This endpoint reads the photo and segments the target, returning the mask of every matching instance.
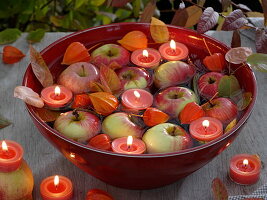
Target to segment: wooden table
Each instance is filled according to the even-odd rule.
[[[218,156],[211,162],[196,172],[184,179],[171,185],[157,189],[140,191],[126,190],[111,186],[85,173],[72,164],[66,159],[50,144],[41,135],[30,119],[23,102],[17,99],[13,98],[13,91],[14,87],[21,84],[23,75],[29,62],[29,49],[26,40],[26,33],[12,45],[22,50],[28,56],[19,63],[12,65],[8,65],[0,64],[0,113],[13,122],[12,125],[4,129],[0,130],[0,139],[9,139],[17,141],[24,147],[25,153],[24,157],[32,169],[35,178],[34,199],[40,199],[39,188],[41,180],[48,176],[56,174],[64,175],[68,177],[73,181],[75,193],[75,200],[83,200],[88,189],[97,188],[105,190],[112,194],[116,200],[205,200],[212,199],[211,189],[211,182],[216,177],[221,178],[229,190],[230,195],[248,194],[260,186],[267,182],[267,169],[263,168],[260,181],[256,184],[251,186],[241,186],[236,184],[229,180],[227,173],[229,160],[234,154],[245,153],[259,154],[264,164],[266,163],[267,153],[267,147],[266,143],[267,139],[267,125],[266,121],[267,115],[267,78],[266,74],[256,73],[259,93],[257,101],[253,112],[245,127],[231,146]],[[33,45],[37,50],[41,50],[57,39],[69,33],[47,33],[41,43]],[[231,32],[208,32],[208,34],[228,44],[231,42]],[[243,36],[242,40],[243,46],[248,46],[254,49],[254,41],[248,38]]]

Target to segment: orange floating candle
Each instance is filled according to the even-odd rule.
[[[182,60],[188,57],[189,50],[188,49],[184,44],[173,41],[175,40],[170,40],[172,41],[165,43],[160,46],[159,51],[162,57],[167,60],[170,61],[175,61]]]
[[[146,151],[146,147],[145,143],[141,140],[136,138],[131,137],[133,136],[127,136],[129,137],[124,137],[116,139],[112,142],[112,149],[114,152],[128,154],[142,154]]]
[[[50,176],[43,180],[40,186],[40,192],[43,200],[69,200],[72,198],[73,192],[73,188],[72,183],[67,177],[61,176],[55,175],[57,176]]]
[[[131,60],[135,65],[140,66],[146,68],[154,68],[158,66],[160,62],[161,58],[160,53],[156,50],[151,48],[147,48],[145,49],[139,49],[134,51],[131,55]]]
[[[254,184],[255,183],[259,180],[261,168],[261,162],[258,156],[254,155],[244,154],[239,154],[231,158],[230,163],[230,168],[229,175],[231,179],[235,182],[239,184],[246,185]]]

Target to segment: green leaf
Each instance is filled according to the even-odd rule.
[[[247,63],[255,70],[263,72],[267,72],[267,54],[260,53],[256,53],[251,55],[247,58]]]
[[[134,17],[137,17],[135,18],[139,17],[139,15],[141,7],[141,0],[135,0],[132,2],[133,10]]]
[[[252,100],[252,94],[251,92],[247,92],[243,94],[241,99],[238,101],[237,106],[238,110],[241,111],[247,108],[247,107],[250,103]]]
[[[218,88],[219,96],[222,97],[229,97],[234,96],[241,90],[240,87],[239,83],[235,76],[233,75],[227,76],[229,75],[224,75],[221,79],[219,83]]]
[[[228,200],[228,192],[225,186],[222,181],[218,178],[215,178],[212,182],[212,189],[214,197],[215,200]]]
[[[45,34],[45,30],[43,29],[37,29],[37,30],[29,32],[28,37],[27,35],[27,40],[29,43],[33,43],[40,42],[42,38],[43,38]]]
[[[0,129],[4,128],[10,125],[11,124],[12,124],[10,121],[1,115],[0,116]]]
[[[20,37],[21,33],[22,32],[18,29],[14,28],[8,28],[0,32],[0,44],[6,44],[11,43],[15,41]]]
[[[115,16],[116,15],[118,19],[122,20],[127,18],[131,15],[131,11],[130,11],[123,9],[119,9],[115,12]]]
[[[79,8],[86,3],[87,3],[88,0],[75,0],[75,4],[74,9],[78,9]]]
[[[106,0],[90,0],[90,4],[94,6],[98,6],[102,5],[105,1]]]
[[[237,119],[236,118],[230,122],[226,127],[224,131],[224,133],[226,133],[230,131],[237,123]]]

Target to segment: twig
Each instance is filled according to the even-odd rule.
[[[40,10],[42,10],[43,9],[53,1],[55,0],[50,0],[45,3],[45,4],[41,6]]]
[[[205,45],[210,55],[212,55],[212,54],[206,42],[205,38],[202,38]]]

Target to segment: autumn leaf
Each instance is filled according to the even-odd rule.
[[[231,44],[231,48],[234,48],[242,46],[241,45],[241,40],[239,30],[234,30],[233,32]]]
[[[219,16],[218,12],[214,11],[212,7],[209,7],[205,9],[198,23],[197,28],[197,32],[202,33],[204,33],[212,28],[217,24]]]
[[[223,12],[227,11],[227,10],[231,4],[231,0],[218,0],[221,2],[222,6],[222,8]]]
[[[250,12],[251,10],[249,7],[243,4],[237,4],[237,7],[242,10],[246,12]]]
[[[256,30],[256,35],[255,39],[256,49],[257,53],[263,53],[267,54],[267,30],[266,28],[262,30],[263,29],[260,29]]]
[[[15,28],[8,28],[0,32],[0,44],[6,44],[11,43],[15,41],[20,37],[21,33],[21,31],[19,29]]]
[[[226,127],[224,131],[224,133],[226,133],[230,131],[237,123],[237,119],[236,118],[230,122]]]
[[[250,66],[252,69],[263,72],[267,72],[267,54],[259,53],[255,53],[257,54],[253,54],[249,56],[248,55],[247,62]]]
[[[41,41],[45,34],[45,30],[40,28],[35,30],[31,32],[30,31],[27,37],[27,41],[30,43],[34,43],[39,42]]]
[[[142,15],[141,13],[140,22],[146,23],[149,23],[154,14],[156,7],[156,0],[152,0],[149,2],[148,3],[144,9]]]
[[[215,200],[228,200],[228,192],[225,186],[222,181],[218,178],[215,178],[212,182],[212,187],[213,195]]]
[[[8,64],[12,64],[18,62],[24,57],[26,56],[20,51],[20,50],[15,47],[11,46],[4,46],[3,50],[3,54],[2,59],[4,63]]]
[[[264,25],[267,26],[267,0],[261,0],[262,7],[264,15]]]
[[[172,19],[171,24],[173,25],[180,26],[184,27],[187,21],[188,17],[189,17],[187,12],[185,8],[181,9],[176,10],[176,11],[173,18]]]
[[[247,108],[247,107],[250,103],[252,100],[252,93],[250,92],[246,92],[242,94],[242,98],[237,102],[237,107],[239,111],[241,111]]]
[[[111,6],[114,7],[123,7],[131,0],[112,0]]]
[[[160,20],[153,17],[152,17],[150,25],[150,32],[153,39],[156,43],[163,43],[169,41],[169,32],[167,27],[165,23]]]
[[[190,6],[185,9],[187,13],[188,17],[186,23],[185,22],[185,27],[187,27],[188,28],[193,26],[197,24],[202,14],[202,9],[194,5],[195,6]]]
[[[229,75],[224,75],[219,82],[218,88],[219,96],[222,97],[229,97],[233,96],[238,93],[241,89],[238,81],[236,77],[233,75],[227,76]]]
[[[34,107],[34,112],[45,122],[52,122],[54,121],[60,116],[61,112],[59,111],[55,111],[44,108],[40,108]]]
[[[233,48],[228,51],[225,55],[225,59],[230,63],[236,64],[240,64],[244,62],[246,62],[247,58],[252,54],[252,52],[251,48],[247,47],[235,47],[237,48]]]
[[[47,87],[53,85],[53,79],[52,75],[43,58],[39,52],[35,50],[31,45],[30,48],[30,60],[32,68],[33,71],[36,77],[42,85],[43,87]]]
[[[246,24],[248,23],[248,22],[243,13],[240,9],[237,9],[232,12],[227,16],[226,17],[223,25],[222,26],[222,30],[229,31],[238,29],[242,27]]]
[[[97,82],[90,82],[89,85],[90,91],[95,92],[104,92],[105,90],[105,88],[101,83]]]
[[[11,124],[12,124],[9,120],[4,117],[5,116],[0,115],[0,129],[4,128],[10,125]]]

